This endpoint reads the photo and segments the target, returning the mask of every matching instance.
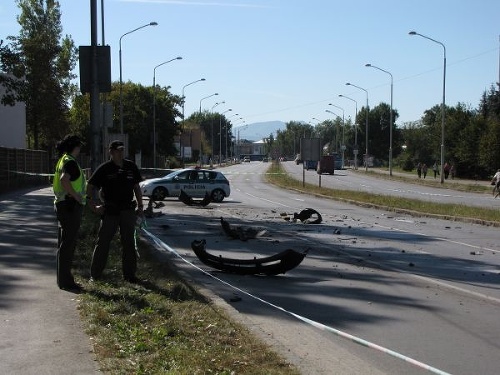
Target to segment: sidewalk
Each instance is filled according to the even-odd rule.
[[[38,190],[27,190],[0,195],[0,374],[43,374],[58,375],[99,373],[98,365],[92,352],[89,337],[83,332],[77,307],[78,295],[63,291],[57,288],[55,266],[56,262],[57,224],[53,208],[51,187]]]

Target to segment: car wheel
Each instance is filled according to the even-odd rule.
[[[158,187],[153,190],[152,195],[153,200],[157,201],[161,201],[165,199],[164,198],[168,196],[168,191],[163,187]]]
[[[217,203],[222,202],[225,196],[224,192],[220,189],[216,189],[214,190],[213,190],[211,195],[212,199],[212,201],[217,202]]]

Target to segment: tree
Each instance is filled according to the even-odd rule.
[[[16,99],[26,102],[26,113],[29,144],[36,149],[42,148],[49,149],[66,133],[69,124],[68,117],[68,100],[75,87],[70,81],[76,77],[71,72],[75,66],[77,57],[77,50],[72,39],[68,36],[61,38],[62,29],[60,7],[58,1],[52,0],[16,0],[21,12],[17,19],[21,27],[19,36],[10,36],[12,54],[6,65],[6,71],[11,72],[18,77],[24,77],[24,82]],[[4,57],[5,49],[2,54]]]
[[[124,130],[129,136],[129,154],[134,155],[139,152],[146,157],[153,157],[153,88],[130,82],[122,84],[122,90],[124,114]],[[174,143],[174,137],[180,133],[180,127],[175,118],[182,116],[179,111],[181,100],[180,96],[172,95],[166,87],[156,87],[155,108],[156,120],[155,125],[157,136],[157,155],[171,156],[177,154]],[[70,127],[72,131],[85,137],[90,145],[90,139],[88,133],[88,125],[90,118],[90,102],[89,95],[76,94],[72,100],[72,106],[69,113]],[[107,131],[118,133],[120,128],[119,109],[119,82],[112,82],[112,92],[106,95],[106,101],[111,103],[115,115],[113,119],[113,127]]]

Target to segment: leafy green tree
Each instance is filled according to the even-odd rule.
[[[180,127],[176,120],[180,115],[179,109],[181,101],[180,97],[170,93],[166,87],[157,87],[155,94],[152,88],[126,81],[122,86],[124,131],[129,137],[129,153],[133,155],[140,151],[145,158],[153,158],[153,127],[156,127],[157,139],[157,155],[171,156],[177,154],[174,143],[174,137],[179,133]],[[89,95],[76,94],[72,99],[72,106],[69,113],[70,128],[73,132],[86,137],[88,145],[90,143],[90,136],[88,127],[90,116],[90,102]],[[107,130],[111,133],[120,133],[119,102],[119,82],[113,82],[111,92],[102,97],[105,101],[111,103],[113,110],[113,127]],[[153,94],[156,95],[155,105],[156,122],[153,126]]]
[[[8,74],[0,74],[0,84],[5,88],[5,92],[0,99],[0,104],[13,106],[17,101],[21,101],[20,93],[22,92],[23,84],[24,83],[22,79],[24,71],[21,67],[18,55],[12,51],[12,49],[7,45],[5,45],[3,40],[0,40],[0,72],[10,73]]]
[[[491,87],[488,92],[483,93],[478,112],[479,121],[484,122],[483,131],[480,138],[478,150],[479,156],[479,164],[484,172],[484,177],[490,177],[500,166],[500,92]]]
[[[71,82],[75,77],[71,72],[76,63],[77,51],[72,40],[69,36],[62,37],[61,16],[59,2],[54,0],[16,0],[21,12],[17,19],[21,27],[20,35],[7,37],[11,42],[11,49],[16,56],[11,58],[6,71],[24,77],[24,82],[20,90],[18,99],[26,102],[26,110],[28,137],[31,147],[49,149],[68,131],[68,100],[75,87]]]

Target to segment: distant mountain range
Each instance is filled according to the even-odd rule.
[[[272,133],[275,137],[277,130],[282,130],[282,131],[286,129],[286,123],[281,121],[270,121],[264,122],[253,123],[241,126],[235,127],[233,130],[233,135],[238,138],[238,130],[240,140],[246,139],[252,141],[257,141],[267,137]]]

